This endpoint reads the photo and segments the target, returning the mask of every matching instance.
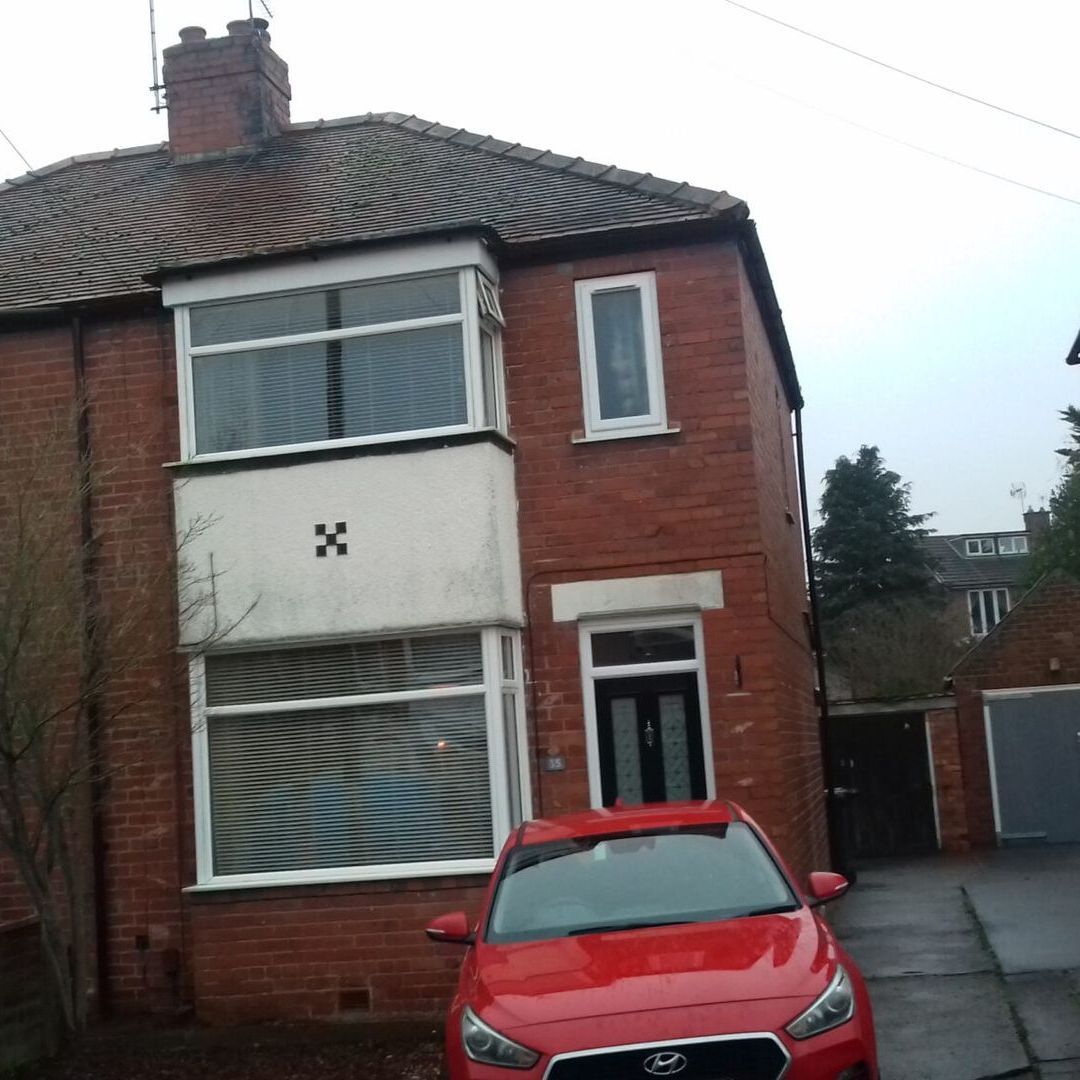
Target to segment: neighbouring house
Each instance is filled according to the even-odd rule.
[[[951,607],[963,611],[971,636],[980,638],[990,631],[1007,613],[1025,591],[1030,570],[1030,551],[1040,534],[1049,524],[1049,512],[1045,510],[1029,510],[1024,513],[1024,529],[1019,531],[971,533],[927,536],[921,542],[931,562],[935,578],[946,591]]]
[[[122,523],[138,540],[130,566],[109,566],[98,584],[103,605],[124,603],[124,584],[183,536],[212,601],[173,633],[190,669],[190,693],[171,690],[169,658],[130,675],[146,692],[103,735],[111,772],[101,807],[99,982],[118,1010],[165,1010],[192,1003],[204,1019],[429,1014],[442,1010],[458,962],[423,937],[425,920],[448,909],[475,907],[499,846],[521,819],[595,806],[716,796],[737,798],[759,817],[800,872],[827,864],[822,774],[792,418],[803,404],[773,287],[746,204],[731,196],[390,113],[291,124],[289,77],[260,20],[239,20],[222,39],[188,27],[165,53],[169,143],[71,158],[0,188],[0,423],[32,440],[46,411],[85,398],[87,441],[104,478],[86,507],[94,529]],[[12,871],[0,863],[0,921],[26,915]],[[177,620],[176,596],[161,595],[161,620]]]
[[[953,670],[952,679],[958,709],[969,829],[972,843],[1080,842],[1080,582],[1057,571],[1044,577],[1018,601],[1013,610],[963,657]]]
[[[845,794],[849,842],[858,856],[913,854],[940,849],[955,851],[1025,839],[1055,841],[1080,840],[1080,684],[1071,674],[1080,670],[1080,640],[1075,636],[1077,584],[1053,575],[1030,587],[1030,554],[1051,522],[1047,510],[1024,513],[1024,530],[925,537],[923,543],[938,583],[948,592],[948,616],[969,629],[973,646],[955,665],[945,687],[902,700],[852,699],[830,692],[829,744],[833,781]]]

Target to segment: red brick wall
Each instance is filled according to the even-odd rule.
[[[247,33],[171,46],[164,51],[163,77],[168,101],[169,143],[172,154],[186,156],[254,146],[283,129],[289,122],[290,89],[287,64],[262,40]]]
[[[945,852],[961,853],[971,849],[965,800],[964,775],[961,751],[958,713],[954,707],[927,711],[926,718],[930,731],[941,846]]]
[[[774,706],[781,722],[776,745],[782,749],[785,799],[779,813],[782,823],[775,827],[778,843],[799,854],[790,856],[807,869],[828,866],[818,708],[814,698],[815,681],[809,632],[807,591],[791,410],[759,310],[744,272],[740,273],[741,317],[752,419],[755,477],[759,506],[759,524],[765,563],[766,594],[776,686]]]
[[[250,890],[233,894],[203,894],[192,902],[193,956],[199,1017],[212,1023],[306,1017],[435,1015],[443,1012],[455,983],[462,954],[459,947],[431,944],[422,929],[433,917],[456,909],[478,914],[485,882],[483,878],[374,883],[306,888]]]
[[[552,622],[550,591],[555,582],[720,569],[724,575],[725,608],[703,614],[717,793],[740,800],[759,818],[800,872],[824,863],[824,839],[816,726],[812,705],[812,671],[804,626],[798,529],[776,507],[793,501],[791,445],[781,440],[772,361],[741,271],[734,245],[711,244],[513,269],[502,275],[508,326],[505,340],[511,431],[515,439],[521,543],[529,629],[526,641],[534,736],[541,752],[566,756],[567,771],[540,775],[535,792],[536,811],[551,815],[589,805],[577,625]],[[669,422],[680,433],[585,444],[570,441],[583,425],[574,289],[576,279],[651,270],[656,272]],[[769,455],[756,463],[758,446]]]
[[[1046,579],[1023,599],[995,629],[955,667],[953,674],[958,704],[967,809],[971,842],[978,845],[992,845],[995,841],[982,690],[1080,684],[1080,583],[1066,576]],[[1052,661],[1056,661],[1057,670],[1052,670]]]
[[[56,486],[69,484],[76,464],[76,446],[73,430],[68,444],[70,453],[64,454],[65,435],[71,420],[74,384],[70,332],[66,326],[53,329],[0,333],[0,511],[8,528],[16,513],[13,501],[24,487],[23,477],[30,471],[43,477],[39,498],[50,494],[70,509],[70,491]],[[0,924],[19,920],[31,914],[31,906],[13,862],[0,850]],[[76,549],[74,538],[63,528],[58,528],[50,555],[62,559],[71,558]],[[56,673],[56,678],[69,677],[71,673]],[[49,447],[46,456],[40,447]]]

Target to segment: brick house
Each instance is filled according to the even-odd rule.
[[[945,589],[951,607],[958,610],[972,637],[981,638],[999,622],[1019,599],[1026,588],[1032,547],[1049,524],[1049,512],[1045,510],[1029,510],[1024,513],[1024,529],[1004,532],[934,535],[923,538],[922,545],[931,560],[935,579]]]
[[[222,39],[189,27],[164,55],[170,143],[70,159],[0,188],[0,423],[32,440],[46,412],[84,396],[99,483],[87,508],[97,531],[124,530],[147,566],[184,535],[211,600],[176,630],[177,597],[162,594],[160,609],[190,681],[190,693],[171,690],[176,651],[133,675],[143,692],[103,736],[113,774],[100,808],[98,985],[119,1010],[161,1010],[192,1002],[205,1019],[430,1014],[442,1008],[457,963],[423,938],[424,921],[443,910],[474,906],[499,845],[519,819],[614,803],[731,795],[750,807],[801,873],[828,863],[793,422],[803,403],[769,274],[745,204],[732,196],[540,151],[395,114],[290,124],[288,71],[257,20],[232,23]],[[97,575],[103,604],[121,605],[133,567],[104,551]],[[0,921],[26,914],[10,869],[0,863]]]
[[[1042,579],[1018,603],[1005,620],[991,630],[954,668],[952,678],[959,719],[967,817],[971,843],[1080,842],[1080,582],[1057,572]]]

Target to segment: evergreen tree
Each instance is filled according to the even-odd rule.
[[[1034,546],[1029,584],[1033,583],[1045,574],[1054,570],[1062,570],[1080,579],[1080,408],[1070,406],[1060,412],[1060,418],[1069,425],[1072,446],[1057,450],[1067,461],[1066,472],[1050,498],[1051,523],[1048,532],[1039,538]]]
[[[862,445],[854,461],[843,455],[825,475],[825,488],[820,504],[822,522],[813,533],[817,584],[825,623],[863,604],[883,602],[928,592],[931,582],[926,555],[918,541],[928,533],[923,526],[931,515],[910,513],[910,484],[902,483],[898,474],[886,469],[877,447]]]

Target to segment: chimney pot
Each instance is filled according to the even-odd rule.
[[[182,28],[179,32],[179,36],[181,43],[188,44],[200,42],[206,39],[206,30],[198,26],[189,26]]]
[[[247,36],[256,34],[269,40],[269,36],[267,32],[269,24],[266,19],[258,18],[231,20],[227,25],[228,34],[234,37]]]

